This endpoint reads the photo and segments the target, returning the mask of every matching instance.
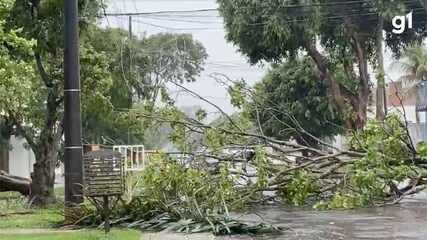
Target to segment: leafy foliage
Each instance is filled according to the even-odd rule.
[[[328,1],[324,0],[296,1],[273,1],[219,0],[220,9],[225,21],[228,39],[238,45],[241,51],[248,55],[253,62],[257,62],[261,60],[278,61],[296,54],[301,48],[305,48],[305,42],[319,36],[322,43],[329,49],[344,49],[348,43],[344,31],[355,31],[366,34],[371,44],[374,39],[378,19],[367,17],[361,13],[368,13],[382,16],[387,23],[384,28],[387,33],[387,42],[392,49],[399,50],[403,45],[415,40],[420,40],[427,35],[425,27],[422,23],[427,16],[426,12],[422,10],[421,3],[414,1],[409,3],[403,0],[397,1],[390,0],[360,1],[356,2],[339,0],[340,4],[332,4]],[[404,15],[411,9],[415,9],[414,28],[401,36],[392,33],[391,18],[397,15]]]
[[[405,74],[401,79],[406,82],[422,81],[427,80],[427,50],[424,46],[420,45],[414,45],[404,51],[399,62],[397,62],[402,68]]]
[[[0,21],[0,42],[8,44],[4,44],[0,45],[0,77],[2,80],[0,83],[0,93],[3,97],[0,101],[0,109],[2,109],[4,114],[18,113],[27,111],[30,103],[28,96],[30,96],[37,85],[33,83],[35,76],[35,72],[32,65],[33,61],[27,61],[24,59],[13,56],[14,53],[18,51],[27,56],[31,55],[31,49],[35,44],[35,42],[27,40],[18,36],[20,30],[8,31],[4,28],[4,21]],[[13,48],[14,52],[9,49]]]
[[[310,196],[312,196],[317,188],[315,183],[311,176],[304,171],[297,171],[292,177],[292,181],[288,184],[282,187],[279,192],[280,195],[284,201],[293,205],[298,206],[305,205],[307,202]]]
[[[143,178],[144,194],[154,200],[150,203],[154,206],[158,206],[160,211],[169,213],[172,218],[181,219],[185,219],[204,220],[206,215],[225,212],[227,207],[220,203],[224,201],[228,203],[234,194],[230,194],[228,188],[224,188],[228,183],[229,179],[222,177],[220,182],[213,181],[207,173],[196,169],[186,169],[175,163],[167,163],[165,159],[159,159],[151,165],[148,169],[144,171]],[[218,190],[225,190],[224,194]],[[169,203],[175,203],[172,205]]]
[[[364,198],[364,202],[373,202],[377,198],[381,198],[390,193],[390,187],[394,184],[396,184],[416,175],[416,169],[412,160],[410,160],[414,153],[414,149],[410,148],[411,144],[405,128],[405,127],[397,115],[391,115],[386,120],[386,124],[383,128],[377,123],[370,123],[366,126],[365,130],[361,135],[356,137],[353,141],[357,149],[364,149],[367,153],[366,157],[359,160],[355,163],[350,179],[356,190]]]
[[[228,211],[232,209],[234,203],[240,202],[238,194],[226,167],[221,168],[219,176],[211,175],[208,171],[195,168],[186,168],[163,155],[159,155],[152,159],[152,164],[144,170],[141,176],[135,176],[139,183],[134,190],[137,194],[127,195],[133,197],[118,207],[114,213],[115,223],[121,223],[125,222],[128,227],[137,227],[142,229],[160,231],[166,229],[172,231],[188,233],[207,232],[212,232],[219,235],[224,234],[239,234],[280,232],[280,229],[266,224],[248,225],[239,222],[231,218]],[[99,223],[100,219],[88,209],[85,224]]]
[[[171,102],[166,87],[167,82],[193,82],[203,69],[203,63],[207,56],[204,47],[189,34],[161,34],[150,36],[140,39],[135,36],[130,37],[126,31],[113,28],[102,29],[96,26],[90,26],[90,32],[87,36],[87,41],[91,43],[96,51],[108,56],[108,65],[106,70],[111,74],[112,84],[105,95],[109,98],[112,105],[100,108],[93,104],[94,108],[84,117],[86,137],[89,141],[133,144],[139,144],[144,141],[144,133],[143,129],[149,127],[149,121],[142,121],[136,118],[130,109],[139,108],[148,110],[152,109],[156,102],[160,100],[167,103]]]
[[[357,160],[354,163],[347,171],[346,181],[340,189],[335,193],[328,206],[332,208],[351,208],[376,204],[391,196],[403,194],[397,190],[397,185],[405,180],[418,178],[419,169],[412,158],[416,153],[407,134],[405,126],[397,115],[391,115],[386,118],[385,124],[373,121],[369,122],[364,130],[354,135],[351,141],[352,147],[357,150],[366,152],[365,157]]]
[[[276,65],[270,70],[265,78],[255,86],[254,96],[248,101],[247,107],[251,113],[251,119],[255,122],[259,121],[265,135],[279,139],[286,140],[292,137],[302,142],[313,142],[310,137],[303,133],[304,131],[316,137],[323,137],[332,136],[342,132],[343,126],[343,119],[330,102],[328,97],[325,83],[318,80],[316,73],[316,68],[309,58],[297,59],[288,61],[280,65]]]
[[[367,119],[367,101],[371,87],[368,66],[369,61],[375,68],[376,59],[375,48],[378,17],[366,17],[369,15],[382,17],[385,21],[384,28],[387,46],[397,55],[413,42],[421,42],[427,35],[426,25],[421,23],[427,19],[427,13],[419,1],[408,2],[404,0],[395,1],[391,0],[339,1],[333,4],[326,0],[295,1],[229,0],[218,0],[221,14],[224,18],[228,40],[237,45],[240,51],[249,57],[251,63],[259,63],[264,61],[276,63],[288,60],[300,54],[305,54],[312,58],[322,76],[319,80],[324,80],[331,101],[345,119],[347,129],[362,129]],[[414,24],[413,28],[400,35],[392,33],[391,17],[398,15],[405,15],[411,9],[417,9],[414,13]]]

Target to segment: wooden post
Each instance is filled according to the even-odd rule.
[[[109,220],[110,215],[109,202],[109,197],[107,196],[103,196],[103,208],[104,214],[103,212],[104,222],[104,226],[105,234],[108,234],[110,231],[110,218]]]

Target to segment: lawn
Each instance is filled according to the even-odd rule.
[[[51,206],[48,208],[40,209],[42,208],[30,208],[28,204],[28,200],[17,193],[7,192],[3,193],[0,193],[0,229],[19,228],[52,228],[59,225],[63,221],[63,217],[61,212],[62,206],[62,199],[58,197],[59,201],[58,205]],[[62,189],[55,190],[56,194],[60,196],[63,191],[63,187]]]
[[[64,220],[59,210],[55,209],[38,209],[32,210],[26,209],[27,212],[23,212],[18,214],[9,214],[5,216],[0,216],[0,229],[21,228],[53,228],[61,224]]]
[[[76,239],[81,240],[96,240],[101,239],[110,240],[133,240],[139,239],[141,234],[139,231],[124,229],[114,229],[109,235],[105,235],[102,230],[89,229],[74,231],[62,231],[58,230],[64,219],[62,212],[63,204],[63,188],[58,188],[54,190],[58,200],[58,204],[43,209],[31,208],[28,207],[27,199],[16,193],[0,193],[0,240],[72,240]]]

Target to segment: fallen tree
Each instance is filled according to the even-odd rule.
[[[30,191],[31,181],[30,179],[10,175],[3,171],[0,171],[0,192],[4,192],[11,191],[18,192],[25,196],[29,196],[30,195]]]
[[[389,115],[384,123],[371,120],[362,130],[352,133],[348,138],[347,150],[339,149],[313,136],[321,148],[316,148],[298,144],[294,141],[282,141],[259,134],[255,129],[248,126],[244,116],[227,117],[215,124],[205,124],[201,120],[189,118],[174,107],[168,107],[153,113],[139,113],[139,117],[170,124],[173,130],[170,137],[181,150],[181,161],[184,155],[186,166],[209,172],[214,175],[219,173],[221,168],[227,168],[241,199],[245,199],[252,203],[269,202],[282,202],[297,205],[311,204],[317,207],[338,208],[348,208],[396,203],[406,196],[414,194],[424,189],[427,182],[427,157],[425,144],[414,146],[405,123],[399,116]],[[196,144],[192,139],[201,139]]]
[[[139,117],[170,125],[173,130],[170,137],[182,152],[160,153],[147,159],[149,166],[139,175],[132,176],[128,185],[128,192],[114,209],[112,216],[112,223],[135,228],[159,231],[167,229],[174,231],[190,233],[210,231],[216,234],[257,233],[282,231],[271,226],[261,225],[249,226],[232,219],[230,212],[238,211],[255,204],[273,204],[310,205],[318,209],[345,209],[398,203],[405,197],[425,189],[427,182],[427,145],[422,144],[415,147],[408,136],[405,125],[397,116],[392,115],[387,117],[384,123],[369,121],[363,131],[354,133],[348,142],[349,150],[341,150],[318,140],[323,149],[304,146],[293,142],[274,139],[249,130],[245,131],[244,121],[238,121],[237,117],[233,116],[222,122],[213,124],[204,124],[201,120],[189,118],[172,106],[148,113],[138,112]],[[104,222],[95,208],[87,208],[84,217],[79,223],[85,225],[98,225]]]

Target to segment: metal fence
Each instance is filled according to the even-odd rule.
[[[117,146],[113,146],[113,150],[121,153],[124,157],[124,168],[126,172],[137,172],[141,171],[150,164],[152,158],[157,155],[159,154],[159,152],[155,150],[146,150],[144,146],[145,145],[121,145]]]
[[[408,127],[411,138],[414,144],[416,144],[427,140],[427,124],[425,123],[408,123]]]
[[[125,171],[140,171],[147,165],[145,155],[145,149],[143,145],[122,145],[118,146],[113,146],[113,150],[121,153],[124,157],[124,165]]]

